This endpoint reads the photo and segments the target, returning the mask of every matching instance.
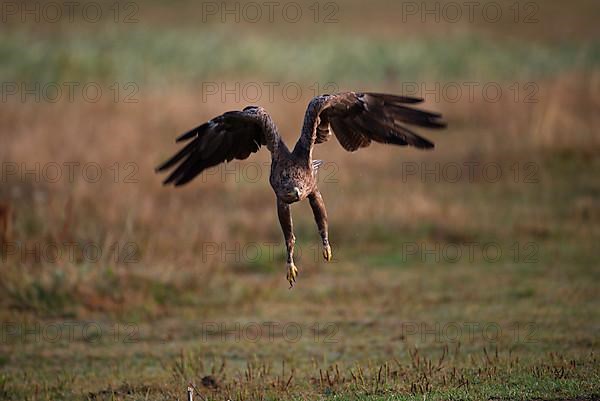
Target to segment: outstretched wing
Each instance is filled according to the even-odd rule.
[[[266,145],[271,152],[275,152],[280,138],[274,123],[263,108],[251,106],[241,111],[233,111],[227,112],[185,133],[176,139],[177,142],[192,140],[172,157],[156,168],[157,173],[176,167],[162,183],[178,186],[186,184],[207,168],[236,159],[243,160],[259,150],[262,145]]]
[[[372,141],[403,146],[412,146],[425,149],[434,147],[433,143],[409,129],[406,125],[411,125],[429,128],[443,128],[447,125],[441,119],[441,114],[417,109],[409,105],[423,102],[421,98],[374,93],[345,92],[339,94],[318,96],[312,99],[307,109],[301,135],[294,152],[309,152],[313,145],[327,141],[333,132],[344,149],[351,152],[370,145]]]

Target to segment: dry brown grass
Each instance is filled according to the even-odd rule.
[[[85,273],[88,283],[76,291],[89,310],[107,307],[106,291],[89,284],[99,282],[105,268],[116,267],[122,289],[129,287],[127,275],[133,274],[186,286],[208,283],[216,271],[227,271],[219,259],[202,259],[203,244],[245,244],[249,242],[281,241],[273,207],[267,207],[275,201],[267,183],[269,154],[262,152],[247,161],[234,164],[238,175],[248,163],[258,163],[263,178],[254,183],[212,175],[179,190],[162,187],[153,167],[174,150],[173,137],[179,132],[226,110],[238,108],[244,105],[215,103],[199,104],[195,93],[180,90],[169,93],[145,93],[138,105],[109,102],[64,104],[7,104],[1,111],[8,138],[2,150],[4,161],[44,166],[50,163],[96,163],[102,167],[103,178],[97,183],[86,182],[78,168],[72,182],[64,176],[57,182],[32,182],[31,178],[12,176],[3,188],[2,199],[15,210],[14,238],[34,248],[36,244],[74,242],[82,244],[92,242],[106,248],[113,244],[136,243],[140,263],[125,264],[108,257],[92,266],[93,274]],[[349,232],[373,224],[393,224],[398,230],[430,224],[455,233],[493,229],[496,219],[471,221],[472,208],[453,195],[449,183],[435,188],[419,180],[398,183],[401,162],[431,163],[509,160],[538,160],[544,153],[567,149],[590,154],[600,146],[598,108],[599,74],[588,75],[569,74],[540,84],[539,103],[529,104],[516,103],[507,96],[495,104],[479,99],[444,105],[442,112],[449,116],[450,130],[428,134],[438,145],[434,152],[378,147],[349,155],[333,141],[318,148],[316,157],[334,163],[332,181],[321,185],[330,210],[334,242],[353,242]],[[289,103],[266,104],[289,144],[297,137],[305,102]],[[297,220],[302,230],[308,230],[305,241],[314,241],[308,208],[298,207]],[[121,295],[132,299],[119,301],[131,305],[145,302],[142,285]],[[77,282],[77,264],[67,260],[53,265]],[[35,256],[23,260],[16,254],[13,265],[35,267]],[[16,282],[23,282],[22,271],[15,275]],[[55,269],[39,268],[42,276]],[[131,171],[134,182],[123,182]],[[115,181],[115,162],[120,176]],[[80,284],[70,283],[71,292]],[[193,284],[186,277],[198,277]],[[430,108],[439,109],[438,104],[429,104]]]

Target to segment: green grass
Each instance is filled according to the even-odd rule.
[[[336,83],[340,85],[367,82],[373,85],[390,79],[403,81],[424,80],[494,81],[539,80],[573,69],[594,69],[600,67],[600,44],[596,41],[546,44],[484,37],[466,34],[435,38],[395,40],[340,36],[332,34],[317,40],[313,37],[289,39],[250,33],[241,38],[221,29],[177,31],[155,31],[137,27],[124,30],[110,29],[102,35],[82,32],[79,36],[41,36],[19,32],[4,34],[0,40],[0,73],[6,81],[34,81],[38,82],[89,81],[128,82],[156,86],[175,82],[180,84],[214,80],[218,78],[254,79],[263,78],[267,81]]]

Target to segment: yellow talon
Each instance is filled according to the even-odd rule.
[[[332,260],[332,252],[331,248],[329,244],[328,244],[324,246],[323,252],[323,256],[325,260],[329,262],[330,261]]]
[[[288,269],[286,277],[290,285],[290,289],[292,288],[296,280],[296,278],[298,274],[298,270],[293,261],[289,263],[288,262],[287,267]]]

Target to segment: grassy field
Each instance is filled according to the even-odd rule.
[[[77,17],[74,22],[23,21],[7,13],[0,42],[0,73],[2,77],[0,203],[0,400],[184,400],[190,384],[198,400],[600,400],[600,303],[598,299],[600,220],[600,59],[596,1],[576,1],[567,8],[557,1],[521,4],[520,20],[533,11],[534,23],[515,23],[510,2],[498,2],[506,16],[496,23],[484,21],[437,22],[403,14],[402,3],[336,3],[335,24],[314,23],[310,2],[298,2],[306,16],[295,24],[276,17],[274,23],[204,19],[199,3],[182,1],[172,8],[155,1],[138,5],[131,24],[112,22],[111,3],[101,3],[106,17],[94,24]],[[307,203],[293,206],[300,275],[295,289],[287,290],[283,244],[268,176],[268,152],[214,169],[183,189],[163,188],[153,167],[175,151],[174,136],[222,112],[255,103],[269,110],[289,145],[296,140],[307,101],[315,94],[348,88],[424,95],[426,108],[442,112],[449,122],[448,130],[424,134],[437,144],[432,152],[376,146],[348,154],[334,140],[317,147],[315,157],[325,161],[319,181],[328,210],[334,261],[322,261],[317,230]]]

